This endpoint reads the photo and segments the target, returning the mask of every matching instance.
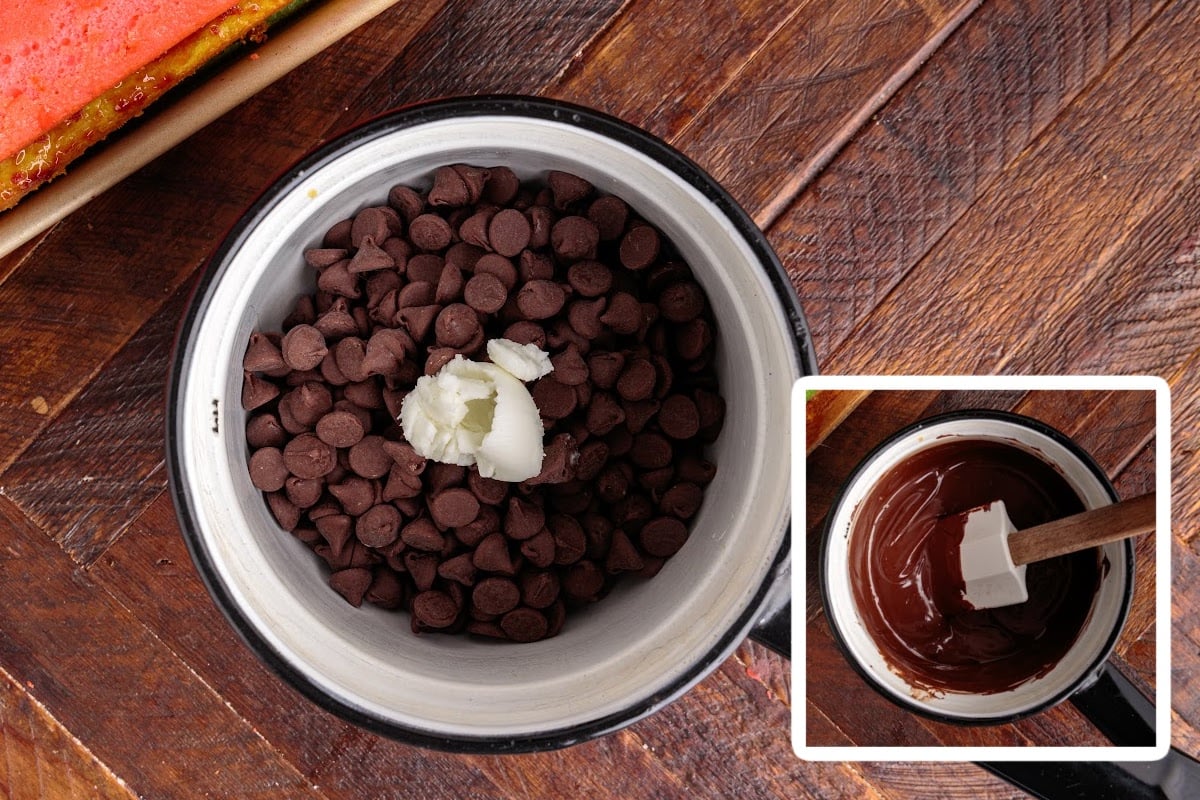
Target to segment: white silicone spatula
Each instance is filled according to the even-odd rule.
[[[1025,602],[1028,598],[1025,576],[1027,564],[1153,531],[1155,523],[1155,495],[1151,493],[1018,531],[1009,518],[1003,501],[997,501],[965,513],[964,530],[959,552],[966,602],[976,609],[993,608]]]

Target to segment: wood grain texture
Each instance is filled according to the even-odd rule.
[[[81,565],[89,565],[124,532],[126,525],[165,488],[163,433],[165,429],[164,385],[177,323],[182,316],[191,287],[186,285],[176,290],[163,306],[108,363],[102,373],[73,399],[41,432],[37,438],[0,476],[0,487],[40,529],[51,532],[57,544]]]
[[[874,308],[895,309],[887,296],[1000,175],[1107,66],[1109,59],[1146,25],[1154,9],[1147,3],[1087,1],[1066,8],[1056,2],[1002,2],[984,4],[821,174],[769,232],[804,302],[824,368],[836,371],[897,370],[895,347],[883,359],[878,349],[854,334],[854,360],[843,360],[836,352]],[[932,277],[963,269],[975,275],[967,284],[981,297],[991,290],[1010,292],[1019,288],[1010,277],[979,269],[980,262],[996,252],[1013,254],[1017,249],[1007,228],[972,241],[965,249],[954,250],[954,265],[928,269]],[[939,301],[944,318],[920,329],[937,332],[931,345],[953,348],[956,342],[971,353],[998,355],[1002,342],[990,331],[973,331],[974,341],[961,341],[943,319],[963,306]],[[1033,198],[1027,194],[993,195],[1004,206],[1018,212]],[[922,352],[907,330],[886,330],[886,340],[904,342],[910,353]],[[1019,171],[1030,180],[1046,176],[1039,170]],[[957,361],[955,371],[970,372],[973,364]],[[1078,25],[1083,18],[1106,21],[1104,25]],[[939,364],[922,361],[922,371],[936,370]],[[966,306],[972,314],[984,314],[984,309]]]
[[[1181,175],[1191,173],[1200,124],[1193,114],[1178,111],[1188,102],[1196,76],[1195,39],[1189,35],[1197,8],[1178,4],[1169,7],[1150,35],[1137,39],[1100,83],[1088,90],[1088,101],[1074,104],[1068,117],[1023,157],[1023,168],[1000,179],[1006,184],[981,197],[895,291],[858,324],[852,360],[837,362],[842,370],[867,370],[869,364],[883,362],[890,343],[908,337],[913,348],[921,353],[922,370],[952,369],[983,373],[1006,366],[1023,341],[1032,350],[1050,348],[1055,338],[1029,339],[1027,333],[1056,321],[1059,311],[1048,320],[1044,308],[1074,308],[1079,286],[1118,281],[1123,268],[1108,257],[1114,248],[1112,231],[1133,228],[1153,209],[1169,201]],[[963,311],[989,321],[985,329],[976,333],[975,357],[963,359],[956,330]],[[896,308],[912,307],[927,323],[918,337],[896,325]],[[1031,260],[1055,266],[1038,282],[1021,281],[1019,273]],[[1134,122],[1119,129],[1104,125],[1103,109],[1122,107]],[[948,269],[971,277],[947,295],[944,278]],[[1087,195],[1086,211],[1072,200]],[[1116,155],[1124,151],[1137,154],[1130,157]]]
[[[109,595],[89,580],[59,548],[46,546],[46,536],[28,523],[8,500],[0,496],[0,525],[6,534],[0,556],[0,584],[6,596],[21,595],[22,603],[0,605],[0,628],[5,632],[0,648],[0,669],[22,681],[56,719],[88,746],[105,765],[120,764],[114,771],[135,794],[167,796],[183,785],[190,791],[221,796],[268,797],[282,793],[295,797],[319,797],[319,793],[181,660]],[[238,770],[215,770],[214,764],[242,764]]]
[[[0,795],[10,800],[47,800],[51,798],[91,797],[100,800],[130,800],[136,796],[78,740],[47,712],[45,708],[8,674],[0,670]]]

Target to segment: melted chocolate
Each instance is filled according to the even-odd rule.
[[[1008,690],[1050,670],[1072,645],[1086,621],[1101,575],[1097,549],[1030,564],[1025,575],[1030,600],[1022,604],[994,609],[975,610],[966,605],[957,560],[962,531],[938,521],[994,500],[1004,500],[1014,525],[1020,529],[1083,511],[1083,503],[1061,474],[1031,453],[1002,442],[951,440],[919,452],[893,467],[858,507],[849,542],[850,574],[855,601],[866,627],[892,669],[915,687],[936,691],[992,693]]]

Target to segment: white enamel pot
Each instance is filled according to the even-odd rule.
[[[510,752],[558,747],[613,731],[656,710],[713,671],[762,620],[775,621],[786,598],[789,545],[789,394],[793,380],[816,369],[801,309],[785,273],[761,232],[716,181],[672,148],[632,126],[587,109],[534,98],[481,97],[436,102],[400,110],[358,128],[310,155],[276,181],[246,213],[212,257],[180,328],[169,391],[168,458],[172,491],[186,542],[215,602],[252,649],[287,681],[323,707],[372,730],[426,746],[475,752]],[[311,290],[301,255],[334,223],[384,199],[391,185],[426,181],[437,166],[458,162],[507,165],[527,179],[554,169],[580,174],[603,192],[619,195],[673,241],[706,290],[718,321],[718,373],[728,409],[724,429],[710,456],[719,466],[686,546],[651,580],[619,587],[585,613],[571,615],[559,636],[533,644],[510,645],[454,636],[415,636],[395,613],[351,606],[329,589],[319,560],[300,542],[280,531],[247,475],[246,416],[240,407],[241,359],[250,331],[277,329],[298,295]]]

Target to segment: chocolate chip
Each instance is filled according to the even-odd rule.
[[[700,359],[713,341],[711,328],[705,319],[699,317],[690,320],[679,327],[676,331],[674,345],[681,358],[688,360]]]
[[[364,597],[366,601],[384,609],[396,609],[403,606],[406,594],[404,586],[397,574],[392,569],[379,569],[374,572],[372,582]]]
[[[643,568],[644,562],[640,554],[623,529],[615,529],[612,534],[611,545],[605,560],[605,570],[610,574],[629,571],[637,571]]]
[[[533,386],[531,394],[541,416],[547,419],[556,420],[566,417],[574,411],[576,406],[576,394],[573,388],[561,383],[554,378],[552,374],[541,379]]]
[[[531,608],[520,607],[513,610],[503,616],[499,624],[504,633],[512,640],[516,642],[531,642],[539,640],[545,637],[549,629],[549,625],[545,616]]]
[[[621,240],[619,247],[619,256],[621,263],[631,270],[641,270],[651,265],[658,257],[661,245],[661,240],[656,230],[648,225],[636,225],[630,227]]]
[[[265,412],[253,416],[248,420],[246,433],[247,443],[251,448],[272,447],[280,447],[286,443],[287,436],[278,419],[273,413]]]
[[[284,462],[290,474],[303,478],[320,478],[332,471],[337,463],[336,450],[311,433],[304,433],[289,441],[283,451]]]
[[[384,448],[384,439],[377,435],[368,435],[349,448],[348,455],[349,467],[356,473],[365,478],[380,478],[387,475],[393,461]]]
[[[520,580],[520,602],[524,605],[532,608],[543,609],[553,604],[560,592],[560,583],[556,573],[549,571],[531,571],[522,573]]]
[[[496,213],[490,220],[487,231],[488,240],[493,250],[503,256],[513,257],[518,255],[529,245],[533,226],[523,213],[513,208],[507,208]]]
[[[372,507],[356,520],[355,534],[358,540],[367,547],[380,548],[388,546],[396,540],[400,530],[401,516],[398,510],[390,504],[379,504]]]
[[[617,393],[626,400],[634,401],[647,399],[652,395],[657,378],[657,371],[651,362],[643,358],[634,358],[627,362],[616,383]]]
[[[524,317],[529,320],[538,320],[550,318],[557,314],[562,308],[565,301],[565,293],[560,285],[551,280],[529,280],[519,291],[516,296],[516,303]]]
[[[555,563],[561,565],[569,565],[579,560],[586,553],[587,543],[582,527],[574,517],[563,514],[555,514],[548,517],[547,524],[555,543]]]
[[[439,564],[437,572],[439,576],[456,582],[464,586],[474,586],[478,569],[472,562],[472,553],[461,553],[444,561]]]
[[[390,209],[378,207],[369,207],[361,210],[353,217],[350,234],[351,245],[356,248],[362,248],[368,241],[373,245],[384,241],[392,232],[393,227],[398,218],[393,222],[389,215],[395,216],[395,212]]]
[[[353,475],[349,475],[339,483],[329,485],[328,490],[339,502],[346,514],[355,516],[362,515],[376,503],[377,497],[377,487],[371,480]]]
[[[661,435],[653,432],[643,432],[635,436],[630,452],[630,458],[634,465],[641,469],[655,469],[667,466],[671,463],[673,452],[671,442]]]
[[[360,607],[364,597],[373,580],[372,570],[360,567],[353,567],[334,572],[330,576],[328,584],[354,607]]]
[[[677,394],[666,397],[663,401],[658,417],[659,426],[666,435],[677,440],[687,440],[696,436],[701,427],[701,418],[695,402],[687,396]],[[714,413],[714,422],[717,415]]]
[[[672,486],[664,492],[659,503],[659,508],[662,512],[683,520],[689,520],[697,513],[703,498],[703,490],[696,484],[688,482],[681,482]]]
[[[543,509],[530,501],[519,497],[511,497],[508,502],[507,508],[504,518],[504,532],[510,539],[521,540],[528,539],[540,531],[545,524],[546,518]]]
[[[411,257],[408,262],[406,268],[407,277],[411,283],[424,283],[430,285],[430,291],[435,293],[429,295],[429,299],[423,302],[431,303],[435,295],[436,287],[445,266],[445,259],[434,253],[419,253]],[[402,306],[407,304],[402,302]]]
[[[483,189],[483,198],[489,202],[501,205],[511,203],[517,195],[520,188],[520,180],[511,168],[501,166],[490,168]]]
[[[419,593],[412,600],[412,613],[419,622],[431,628],[439,629],[451,626],[457,619],[459,612],[459,607],[447,592],[430,589]]]
[[[436,206],[460,207],[478,202],[490,172],[464,163],[436,168],[434,175],[434,182],[428,196],[429,205]]]
[[[684,544],[688,535],[687,529],[683,522],[673,517],[658,517],[649,521],[642,527],[639,537],[642,549],[651,556],[666,557],[674,555]]]
[[[396,210],[404,221],[409,222],[421,213],[424,208],[424,202],[419,194],[411,188],[403,185],[396,185],[389,190],[387,201],[389,206]]]
[[[367,238],[361,245],[347,266],[348,271],[352,274],[358,274],[386,269],[395,269],[395,259],[376,244],[372,238]]]
[[[612,241],[621,236],[624,231],[629,214],[629,209],[624,201],[614,195],[605,195],[592,202],[587,211],[587,217],[595,223],[599,232],[601,241]]]
[[[624,422],[625,417],[624,412],[617,400],[607,393],[601,392],[594,395],[587,409],[586,422],[587,429],[591,434],[602,435],[606,434]]]
[[[280,395],[280,390],[278,386],[254,373],[245,371],[241,396],[241,403],[244,410],[251,411],[266,405]]]
[[[330,412],[321,417],[316,424],[316,434],[323,441],[335,447],[348,448],[360,441],[365,434],[366,430],[362,422],[356,415],[344,410]]]
[[[669,321],[676,323],[683,323],[695,318],[701,314],[705,307],[705,295],[701,287],[693,281],[680,281],[665,288],[659,297],[659,304],[663,317]]]
[[[497,615],[502,615],[513,609],[519,604],[521,595],[520,590],[515,582],[508,578],[502,577],[487,577],[477,582],[471,594],[471,600],[474,607],[486,614]]]
[[[445,544],[445,538],[430,519],[426,517],[420,517],[406,524],[399,532],[399,536],[406,546],[422,551],[440,553]]]
[[[454,348],[463,347],[480,333],[480,323],[476,311],[466,304],[460,303],[454,303],[445,307],[439,314],[436,320],[434,328],[437,342],[442,345]]]
[[[551,230],[550,243],[554,253],[559,259],[567,262],[595,258],[599,239],[599,231],[595,223],[585,217],[579,216],[568,216],[556,221]]]
[[[409,228],[410,241],[419,249],[429,252],[442,250],[449,246],[453,238],[453,232],[448,222],[442,217],[432,213],[426,213],[420,215],[411,222]],[[409,270],[411,275],[412,259],[409,263]]]
[[[548,528],[543,528],[536,534],[520,543],[520,552],[530,566],[538,568],[544,568],[549,567],[554,563],[556,551],[553,537]]]
[[[517,268],[510,259],[495,253],[490,253],[480,257],[474,268],[474,276],[487,274],[495,276],[505,288],[506,293],[514,288],[517,284],[519,277]]]
[[[294,370],[308,370],[317,367],[328,351],[324,336],[321,332],[311,325],[297,325],[287,332],[282,338],[281,354],[287,365]]]
[[[562,592],[571,600],[578,602],[590,602],[596,600],[604,586],[605,580],[603,571],[592,560],[582,560],[570,566],[562,579]]]
[[[429,502],[430,510],[434,520],[440,527],[447,528],[464,526],[473,521],[480,512],[480,504],[477,498],[467,489],[459,487],[447,489],[439,492],[432,497]]]
[[[275,447],[263,447],[252,454],[249,460],[249,468],[251,481],[255,487],[264,492],[274,492],[283,488],[289,475],[289,470],[285,465],[282,451]]]
[[[606,310],[599,319],[616,333],[626,335],[635,333],[640,329],[642,318],[642,308],[638,300],[632,295],[626,292],[616,292],[609,298]]]
[[[554,206],[557,210],[562,211],[589,196],[593,190],[593,185],[586,180],[574,174],[556,170],[550,170],[547,174],[547,182],[554,198]]]
[[[497,312],[503,307],[508,297],[508,292],[501,280],[495,274],[483,273],[477,273],[466,283],[462,297],[468,306],[478,312],[490,314]]]
[[[435,297],[435,302],[439,304],[453,303],[461,299],[465,282],[462,272],[456,265],[445,263],[436,286]]]
[[[508,548],[508,541],[502,533],[492,533],[480,541],[473,554],[473,564],[482,571],[509,575],[517,574]]]

